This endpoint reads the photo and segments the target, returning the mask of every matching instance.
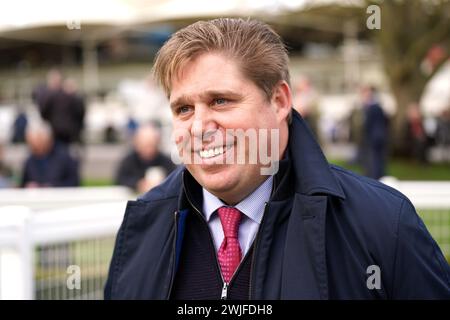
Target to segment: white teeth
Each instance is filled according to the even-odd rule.
[[[221,147],[212,148],[207,150],[203,150],[199,151],[199,154],[201,158],[210,158],[220,154],[222,154],[224,153],[224,149],[223,146],[219,146]]]
[[[218,147],[214,149],[214,155],[222,154],[223,152],[223,147]]]

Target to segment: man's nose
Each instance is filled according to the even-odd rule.
[[[191,128],[191,133],[194,137],[203,139],[207,139],[207,135],[217,130],[218,126],[213,113],[208,106],[204,105],[200,105],[195,107],[194,119]]]

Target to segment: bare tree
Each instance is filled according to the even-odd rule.
[[[373,32],[382,55],[385,71],[389,81],[391,89],[396,101],[398,110],[393,122],[393,126],[395,137],[399,137],[400,132],[406,118],[406,108],[410,102],[419,101],[428,82],[448,59],[450,50],[450,1],[446,0],[384,0],[382,1],[369,1],[369,4],[378,4],[381,9],[381,29]],[[394,142],[398,147],[398,139]]]

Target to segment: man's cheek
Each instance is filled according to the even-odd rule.
[[[187,165],[194,161],[193,157],[192,148],[192,140],[190,135],[190,131],[185,127],[178,127],[174,126],[174,129],[172,133],[172,140],[176,146],[177,154],[172,154],[171,157],[173,162],[178,164],[182,163]]]

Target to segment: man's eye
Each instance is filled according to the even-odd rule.
[[[178,108],[177,107],[176,112],[178,114],[184,114],[190,111],[192,109],[188,106],[182,106]]]
[[[222,105],[227,103],[228,101],[227,99],[221,98],[217,98],[219,99],[214,99],[213,103],[216,105]]]

